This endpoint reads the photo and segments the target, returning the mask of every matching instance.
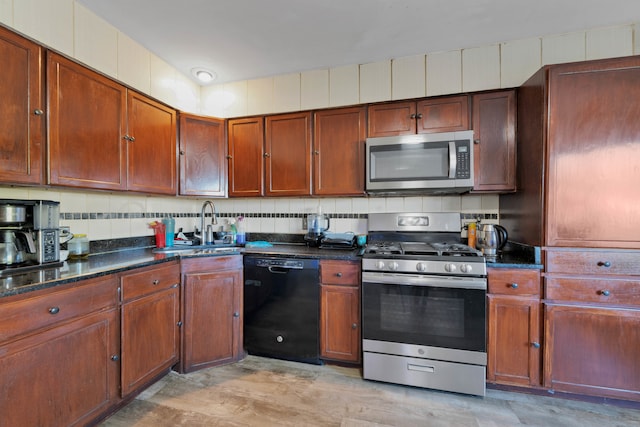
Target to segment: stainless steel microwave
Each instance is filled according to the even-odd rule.
[[[473,131],[460,131],[456,132],[423,134],[388,137],[366,138],[366,192],[371,193],[393,194],[398,193],[437,193],[442,194],[467,192],[473,188],[474,174]]]

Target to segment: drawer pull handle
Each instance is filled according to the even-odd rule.
[[[159,284],[159,280],[157,279],[152,281],[153,285],[157,285]]]
[[[604,296],[607,297],[610,295],[610,291],[608,290],[601,290],[599,293]]]
[[[611,262],[609,261],[599,261],[597,264],[598,266],[608,268],[611,266]]]
[[[236,318],[240,317],[239,311],[238,313],[237,311],[233,313],[233,317]]]
[[[516,289],[520,286],[516,283],[511,283],[509,286],[513,289]]]
[[[540,343],[536,342],[532,342],[531,346],[537,349],[540,348]]]
[[[352,325],[352,329],[355,329],[353,330],[357,329],[358,326],[357,323],[353,323]]]
[[[119,356],[117,355],[112,355],[111,358],[112,361],[117,362],[119,360]]]
[[[342,273],[341,272],[337,272],[339,273],[336,273],[337,278],[338,277],[342,277]]]
[[[58,314],[60,310],[60,308],[58,307],[52,307],[48,309],[48,312],[53,315]]]

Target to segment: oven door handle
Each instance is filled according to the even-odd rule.
[[[487,290],[487,282],[486,278],[478,277],[460,277],[440,276],[403,274],[366,272],[362,272],[362,282],[364,286],[367,283],[375,283],[414,286],[453,288]]]

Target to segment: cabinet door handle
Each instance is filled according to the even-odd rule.
[[[598,266],[608,268],[611,266],[611,262],[609,261],[599,261],[597,264]]]
[[[117,355],[112,355],[111,358],[112,361],[117,362],[119,360],[119,356]]]
[[[233,156],[229,155],[227,155],[226,158],[229,159],[233,159]]]
[[[598,292],[603,296],[608,297],[610,295],[610,291],[605,289],[606,290],[602,290]]]
[[[474,144],[479,145],[480,143],[480,139],[474,139]]]
[[[520,286],[516,283],[512,283],[508,286],[511,287],[512,289],[516,289]]]
[[[416,119],[417,115],[416,117],[416,114],[411,114],[410,117],[410,119]]]
[[[240,313],[236,311],[236,312],[233,313],[233,317],[236,318],[240,317]]]
[[[48,312],[53,315],[59,314],[60,308],[56,306],[48,309]]]
[[[423,117],[424,116],[420,113],[418,113],[417,115],[416,113],[416,118],[418,119],[422,119]]]
[[[154,279],[152,283],[153,285],[157,285],[161,282],[157,279],[156,279],[155,280]]]
[[[314,154],[317,155],[321,154],[320,153],[319,150],[314,150]]]
[[[531,346],[537,349],[540,348],[540,343],[536,342],[532,342]]]
[[[181,155],[185,155],[185,151],[184,150],[180,150],[179,153]]]
[[[342,273],[341,272],[337,272],[339,273],[336,273],[337,278],[338,277],[342,277]]]
[[[358,326],[357,323],[353,323],[352,325],[352,329],[355,329],[353,330],[357,329]]]
[[[182,321],[178,321],[177,324],[178,327],[182,327],[183,323]]]
[[[39,109],[35,109],[34,111],[34,115],[42,115],[44,114],[43,110]]]
[[[264,157],[266,158],[270,157],[270,154],[268,153],[264,153]]]

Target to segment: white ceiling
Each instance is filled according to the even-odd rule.
[[[195,67],[204,67],[216,72],[218,77],[214,84],[352,64],[361,64],[412,55],[472,47],[538,36],[570,32],[592,28],[640,22],[640,1],[634,0],[275,0],[76,0],[186,75]]]

